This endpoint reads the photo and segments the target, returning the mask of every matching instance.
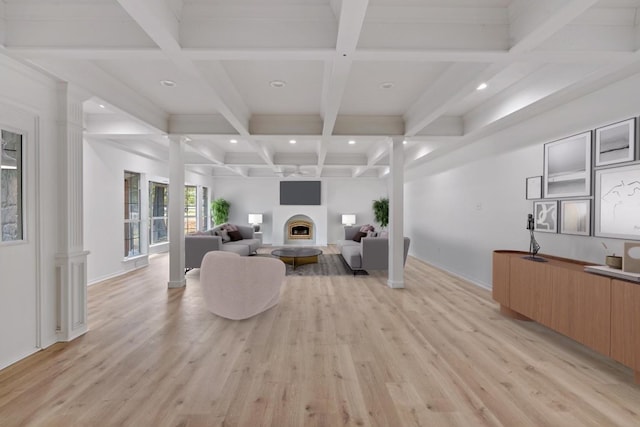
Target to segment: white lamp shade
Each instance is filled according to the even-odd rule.
[[[248,223],[253,224],[262,224],[263,222],[263,215],[261,214],[249,214],[248,217]]]
[[[342,214],[342,224],[350,226],[355,224],[356,222],[356,215],[354,214]]]

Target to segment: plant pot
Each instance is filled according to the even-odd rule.
[[[621,269],[622,267],[622,257],[618,256],[606,256],[606,258],[605,262],[608,267],[616,269]]]

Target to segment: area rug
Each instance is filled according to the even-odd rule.
[[[286,275],[291,276],[330,276],[349,275],[353,276],[354,272],[345,263],[341,255],[337,254],[321,254],[318,258],[318,263],[300,265],[293,269],[291,265],[286,264]],[[355,271],[355,275],[368,275],[367,271]],[[257,256],[263,256],[272,257],[270,254],[260,254]]]

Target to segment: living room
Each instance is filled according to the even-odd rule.
[[[138,10],[136,1],[71,2],[5,0],[0,3],[0,123],[2,130],[23,135],[23,234],[17,242],[0,241],[0,419],[11,425],[57,423],[95,425],[113,415],[112,423],[130,424],[335,425],[339,423],[367,425],[638,425],[636,372],[536,323],[508,320],[491,299],[493,250],[529,250],[528,218],[535,201],[527,198],[527,178],[545,176],[545,144],[640,116],[640,66],[636,58],[638,24],[634,21],[640,2],[558,2],[549,11],[537,2],[482,1],[483,7],[467,10],[469,1],[444,9],[433,1],[369,2],[272,2],[281,15],[223,2],[173,1],[161,8],[167,18],[179,2],[185,9],[180,36]],[[208,313],[202,303],[198,271],[189,272],[184,289],[167,289],[168,243],[149,245],[141,253],[125,250],[124,224],[151,218],[124,218],[125,173],[139,174],[139,191],[148,195],[149,182],[170,186],[172,146],[201,150],[185,153],[184,183],[231,202],[229,222],[247,225],[250,212],[263,214],[263,242],[276,246],[274,212],[279,206],[279,181],[297,179],[321,181],[321,205],[327,209],[327,253],[343,235],[342,214],[356,214],[358,224],[375,224],[371,202],[389,195],[393,173],[388,157],[393,139],[406,137],[402,214],[404,235],[411,239],[404,291],[386,287],[384,271],[356,277],[287,277],[279,306],[249,321],[231,322]],[[534,232],[543,254],[603,265],[606,255],[622,253],[625,238]],[[274,39],[260,25],[255,34],[230,28],[246,12],[271,29]],[[101,117],[99,101],[128,120],[126,131]],[[363,45],[356,47],[361,26],[346,26],[359,34],[343,32],[353,8],[360,12]],[[187,75],[173,93],[160,69]],[[211,41],[232,40],[237,46],[198,46],[203,31]],[[272,147],[290,147],[313,140],[306,156]],[[359,154],[345,157],[347,141],[354,141]],[[296,75],[307,76],[312,85],[295,87]],[[478,89],[487,74],[497,85]],[[255,90],[250,89],[250,73],[259,73]],[[288,88],[282,99],[264,94]],[[3,174],[19,169],[3,160]],[[267,78],[266,69],[289,75]],[[586,198],[595,206],[596,194],[592,188]],[[201,25],[208,18],[224,25]],[[282,26],[282,15],[296,24]],[[245,147],[226,151],[226,143]],[[517,17],[533,24],[519,27]],[[639,149],[629,165],[638,165]],[[388,72],[398,79],[380,80]]]

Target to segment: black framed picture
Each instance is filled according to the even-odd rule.
[[[588,236],[590,235],[591,225],[591,202],[588,198],[581,200],[562,200],[560,203],[560,233],[565,234],[570,234]]]
[[[534,203],[534,228],[536,231],[552,233],[557,233],[558,227],[557,221],[558,215],[558,201],[538,201]]]
[[[526,200],[537,199],[542,199],[542,176],[535,176],[526,178]]]
[[[595,175],[595,228],[594,232],[595,236],[640,240],[640,163],[626,166],[596,170]]]
[[[633,161],[635,159],[636,141],[636,119],[634,118],[599,128],[595,132],[595,167],[603,166]]]
[[[589,196],[591,191],[591,131],[580,134],[545,144],[544,149],[544,198],[576,197],[581,196]]]

